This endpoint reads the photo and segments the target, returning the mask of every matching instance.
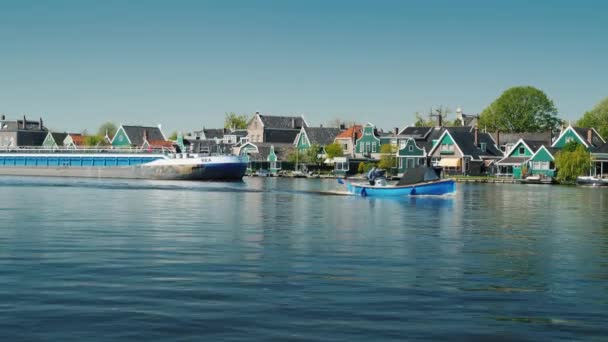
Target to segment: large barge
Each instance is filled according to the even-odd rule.
[[[228,181],[241,180],[246,171],[247,165],[246,161],[236,156],[206,155],[187,153],[172,153],[160,150],[124,149],[63,149],[59,150],[37,149],[13,149],[0,150],[0,175],[25,176],[45,176],[130,179],[185,180],[215,180]]]

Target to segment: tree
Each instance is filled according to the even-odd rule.
[[[89,136],[85,136],[84,141],[85,146],[96,146],[104,142],[104,138],[103,136],[95,135],[91,135]]]
[[[343,154],[343,149],[341,145],[335,142],[326,146],[325,147],[325,151],[328,159],[332,159],[336,157],[342,157],[344,153]]]
[[[550,129],[554,129],[559,125],[560,120],[557,116],[558,112],[552,100],[550,100],[544,92],[536,88],[529,86],[522,86],[518,87],[513,87],[508,89],[482,112],[479,119],[479,126],[492,131],[499,130],[506,132],[528,132],[545,131]]]
[[[248,118],[246,114],[238,115],[233,112],[229,112],[231,113],[226,113],[225,116],[224,128],[229,129],[246,129],[248,124]]]
[[[117,129],[117,126],[113,123],[108,121],[103,124],[98,128],[97,135],[103,137],[105,137],[107,132],[108,138],[112,139],[116,133]]]
[[[390,144],[384,144],[386,145],[381,145],[381,147],[380,151],[382,155],[378,165],[379,168],[390,170],[396,166],[396,155],[395,157],[396,148],[394,147]]]
[[[178,137],[178,133],[177,131],[173,131],[171,135],[167,138],[169,139],[167,140],[176,141]]]
[[[575,142],[568,142],[561,151],[556,154],[555,161],[556,167],[558,171],[557,177],[560,182],[571,183],[575,181],[577,177],[588,173],[592,165],[592,159],[589,153],[583,145]]]
[[[306,154],[306,159],[308,163],[317,165],[321,164],[324,160],[323,158],[319,156],[319,152],[321,151],[321,147],[318,145],[314,144],[308,148],[304,149],[304,154]]]
[[[581,119],[578,119],[577,126],[582,127],[591,128],[595,128],[600,134],[604,139],[608,139],[608,97],[599,102],[592,110],[586,112]]]

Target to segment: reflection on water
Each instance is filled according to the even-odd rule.
[[[0,177],[0,314],[0,339],[5,340],[163,340],[264,339],[341,340],[492,339],[501,337],[535,340],[578,339],[601,340],[608,332],[608,219],[602,213],[608,205],[608,197],[603,189],[548,186],[491,185],[459,185],[454,197],[382,199],[327,195],[323,192],[341,190],[335,181],[293,179],[255,178],[235,183],[154,182]]]

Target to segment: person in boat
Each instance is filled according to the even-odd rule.
[[[367,177],[370,184],[370,185],[374,185],[376,184],[376,180],[379,179],[384,178],[385,172],[386,171],[382,169],[378,169],[375,167],[373,167],[368,173]]]

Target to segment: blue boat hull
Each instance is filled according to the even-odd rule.
[[[398,196],[438,196],[450,194],[455,192],[455,181],[451,179],[425,183],[420,183],[412,185],[402,186],[373,186],[365,184],[348,183],[347,188],[349,192],[356,195],[377,197]]]

